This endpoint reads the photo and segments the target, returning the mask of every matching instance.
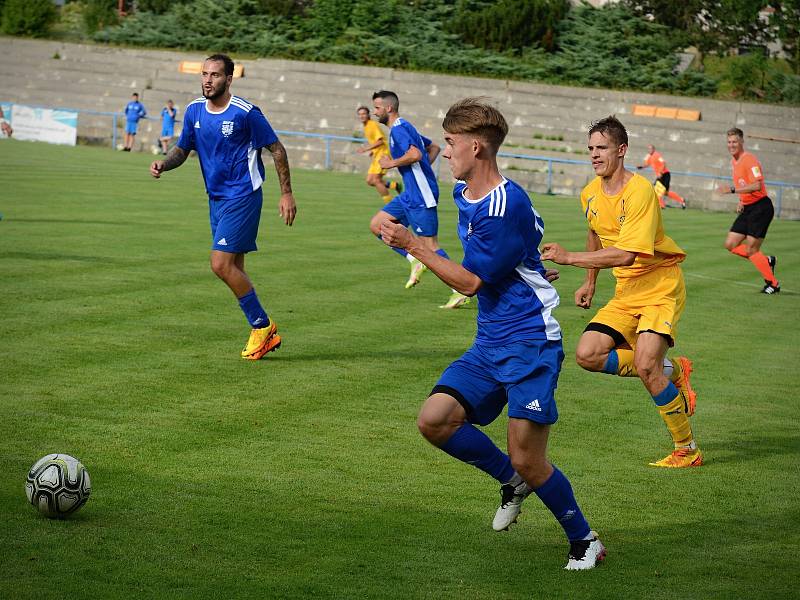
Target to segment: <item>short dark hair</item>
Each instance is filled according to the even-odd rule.
[[[461,100],[452,105],[448,110],[442,124],[444,131],[453,134],[472,134],[479,137],[492,147],[495,153],[500,146],[508,133],[508,125],[502,114],[498,109],[487,102],[488,98],[482,97],[470,97]]]
[[[134,92],[133,91],[132,96],[134,96],[138,97],[140,95],[136,92]]]
[[[741,140],[743,140],[744,136],[744,134],[742,130],[738,128],[735,127],[730,129],[727,132],[727,136],[736,136]]]
[[[394,92],[385,90],[381,90],[373,93],[372,99],[380,98],[386,101],[388,105],[392,107],[396,112],[399,108],[399,100],[398,96]]]
[[[234,61],[228,56],[224,54],[215,54],[208,57],[205,61],[216,61],[223,62],[224,66],[224,71],[226,76],[232,76],[234,72]]]
[[[613,115],[594,122],[590,126],[588,133],[589,137],[594,133],[601,133],[618,145],[628,145],[628,137],[626,129],[622,123]]]

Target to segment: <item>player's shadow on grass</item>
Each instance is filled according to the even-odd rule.
[[[105,226],[110,225],[125,226],[134,225],[135,223],[128,221],[100,221],[94,220],[72,219],[33,218],[8,218],[9,221],[13,221],[15,223],[23,222],[32,223],[48,223],[67,224],[90,225],[96,225]]]
[[[800,455],[800,436],[791,434],[781,435],[742,437],[738,434],[736,438],[719,442],[702,443],[701,448],[705,455],[707,464],[738,463],[756,460],[764,458],[785,455]]]
[[[69,254],[26,252],[9,252],[0,256],[0,258],[15,259],[38,261],[73,261],[108,264],[132,264],[136,261],[128,260],[121,260],[116,258],[105,256],[79,255]]]

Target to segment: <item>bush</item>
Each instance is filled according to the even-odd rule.
[[[766,86],[766,99],[773,102],[778,102],[796,105],[800,105],[800,76],[786,73],[774,73]]]
[[[118,18],[116,4],[113,0],[85,0],[85,5],[83,13],[84,21],[87,32],[93,33],[118,23]]]
[[[57,19],[57,11],[51,0],[6,0],[3,7],[2,18],[2,31],[7,34],[37,37],[43,37],[48,33],[52,25]]]
[[[555,30],[558,22],[562,20],[569,10],[569,0],[501,0],[497,2],[477,2],[466,0],[460,0],[456,13],[448,29],[460,35],[464,41],[478,47],[503,52],[509,50],[519,51],[527,47],[538,46],[550,51],[555,47]]]

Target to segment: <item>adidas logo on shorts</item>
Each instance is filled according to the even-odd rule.
[[[529,403],[525,406],[525,408],[530,410],[537,411],[541,412],[541,408],[538,399],[535,399]]]

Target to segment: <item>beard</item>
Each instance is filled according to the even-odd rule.
[[[388,123],[389,119],[387,114],[385,114],[380,116],[379,115],[378,120],[379,122],[384,125],[388,125]]]
[[[214,100],[220,97],[225,93],[226,89],[224,85],[223,85],[218,88],[212,88],[212,92],[206,93],[205,89],[201,87],[201,92],[204,98],[210,100]]]

